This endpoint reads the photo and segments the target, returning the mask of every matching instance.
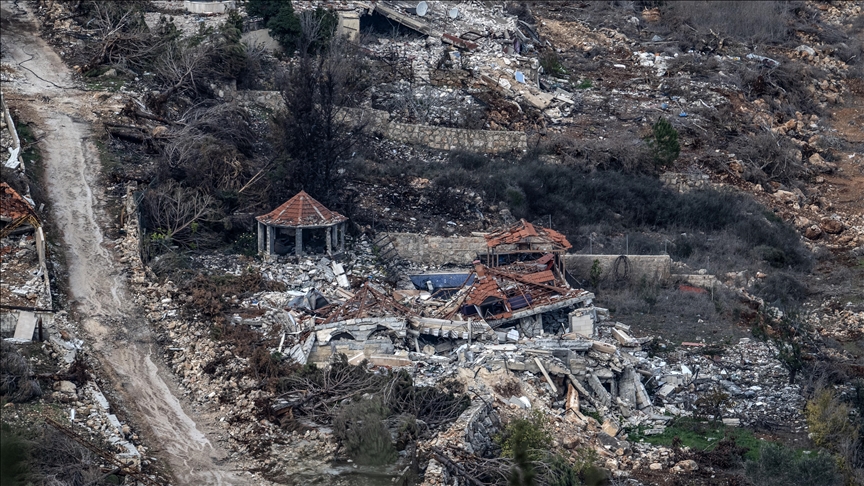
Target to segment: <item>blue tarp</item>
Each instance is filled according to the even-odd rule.
[[[442,289],[456,289],[460,288],[464,285],[472,285],[476,276],[472,273],[431,273],[427,274],[408,275],[416,289],[421,290],[429,290],[427,282],[431,282],[432,290],[433,293]]]

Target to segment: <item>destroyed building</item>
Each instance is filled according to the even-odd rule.
[[[304,191],[299,193],[269,213],[255,218],[258,222],[258,252],[269,257],[294,253],[298,258],[304,254],[304,250],[332,255],[337,246],[339,252],[344,251],[346,223],[347,217],[328,209]]]

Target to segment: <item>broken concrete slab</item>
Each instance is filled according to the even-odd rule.
[[[594,374],[589,374],[587,377],[587,383],[596,398],[598,403],[607,407],[611,405],[611,396],[610,394],[599,380]]]
[[[546,370],[538,357],[534,357],[534,361],[543,375],[552,390],[553,394],[557,394],[557,388]]]
[[[617,348],[613,345],[598,341],[592,341],[592,349],[603,353],[610,354],[616,354]]]
[[[403,367],[412,366],[413,362],[407,357],[390,355],[391,356],[381,355],[369,356],[369,362],[374,366],[397,367]]]
[[[547,93],[540,92],[536,94],[531,93],[526,91],[520,94],[525,100],[527,102],[536,108],[541,109],[546,109],[551,103],[554,100],[555,96]]]
[[[36,328],[37,318],[35,313],[27,311],[19,311],[18,320],[15,331],[14,339],[20,339],[29,341],[32,340]]]
[[[621,428],[614,422],[610,419],[606,419],[603,423],[601,427],[604,433],[613,438],[617,435]]]

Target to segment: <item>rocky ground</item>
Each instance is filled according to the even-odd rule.
[[[136,328],[151,330],[146,353],[93,360],[95,370],[116,377],[149,370],[119,366],[118,360],[164,363],[176,379],[160,385],[181,409],[172,411],[186,433],[181,452],[217,465],[216,478],[231,484],[234,469],[245,471],[247,481],[299,484],[373,484],[403,480],[419,470],[422,484],[453,484],[454,469],[446,463],[495,444],[491,437],[509,420],[536,408],[548,415],[557,448],[576,461],[589,449],[615,478],[635,484],[658,484],[669,471],[695,484],[727,484],[736,476],[695,451],[650,443],[649,438],[662,435],[673,417],[722,420],[727,428],[744,427],[810,449],[803,413],[805,383],[791,384],[774,345],[746,337],[721,347],[676,341],[674,349],[657,348],[662,338],[638,322],[617,322],[614,314],[601,320],[587,349],[574,351],[535,336],[457,344],[427,352],[407,339],[385,337],[382,343],[419,386],[453,378],[464,384],[472,406],[452,423],[441,424],[416,443],[420,468],[411,468],[409,448],[393,468],[365,468],[351,462],[328,425],[284,420],[271,412],[279,396],[250,371],[251,359],[239,341],[251,340],[271,354],[303,345],[300,333],[286,337],[286,303],[315,288],[331,301],[345,301],[363,280],[382,282],[390,273],[377,258],[370,236],[381,229],[448,235],[485,231],[510,222],[509,210],[473,191],[455,189],[447,195],[459,201],[460,213],[439,214],[428,191],[431,180],[397,172],[381,178],[358,176],[348,184],[364,214],[341,262],[351,286],[340,286],[330,260],[316,257],[266,262],[233,254],[198,254],[186,266],[205,274],[239,277],[255,272],[274,289],[215,295],[221,317],[202,312],[185,282],[159,277],[141,261],[138,221],[128,215],[112,231],[110,262],[128,288],[128,303],[138,309]],[[746,191],[797,229],[813,252],[828,252],[815,269],[814,295],[803,310],[823,358],[845,366],[854,377],[864,351],[864,313],[860,281],[864,242],[864,182],[861,108],[864,100],[860,76],[838,55],[836,45],[802,29],[794,41],[753,52],[721,39],[707,39],[712,48],[685,52],[666,41],[654,9],[637,12],[622,26],[609,26],[609,12],[584,5],[537,4],[531,12],[535,20],[520,28],[518,13],[464,2],[461,19],[485,31],[476,48],[460,51],[416,34],[365,40],[372,57],[411,60],[412,74],[397,72],[371,90],[367,106],[388,111],[395,120],[463,128],[526,131],[548,161],[565,164],[604,160],[599,154],[634,148],[655,118],[666,115],[682,135],[682,157],[663,179],[684,191],[704,183]],[[195,479],[178,475],[171,434],[127,405],[131,391],[113,390],[109,379],[100,388],[92,381],[56,380],[56,389],[44,398],[60,420],[67,416],[81,434],[135,445],[148,479],[162,481],[173,470],[179,484]],[[130,81],[118,89],[75,95],[76,110],[89,116],[88,123],[129,122],[120,112],[146,88]],[[443,163],[446,154],[379,139],[365,149],[365,165]],[[93,338],[105,339],[98,325],[76,322],[60,314],[53,331],[61,336],[29,359],[38,368],[46,358],[61,368],[83,326]],[[783,65],[820,71],[798,86],[813,103],[774,103],[770,86]],[[768,133],[797,169],[795,177],[774,177],[742,140]],[[827,25],[845,25],[861,15],[861,6],[851,3],[811,4]],[[543,61],[535,45],[519,53],[505,47],[517,27],[524,38],[541,36],[556,54],[556,62]],[[3,246],[3,271],[24,278],[29,241]],[[78,26],[53,12],[41,13],[58,39]],[[590,388],[591,376],[635,389],[610,395]],[[188,33],[218,17],[198,19],[176,13],[181,29]],[[134,212],[133,187],[117,184],[118,204]],[[4,59],[3,86],[26,75]],[[724,279],[731,291],[755,302],[737,277]],[[225,323],[250,332],[234,340],[221,336]],[[231,467],[213,460],[200,450],[224,450]],[[588,387],[574,408],[567,387]],[[4,280],[4,288],[25,289],[27,282]],[[504,393],[496,386],[510,379],[518,385]],[[389,366],[371,364],[372,373],[388,373]],[[32,92],[15,103],[39,103]],[[146,20],[155,26],[159,13],[150,12]],[[105,325],[117,321],[93,311]],[[746,80],[749,72],[759,73],[762,80]],[[206,435],[194,427],[206,423]],[[562,72],[548,72],[558,62]],[[160,397],[145,393],[155,405]]]

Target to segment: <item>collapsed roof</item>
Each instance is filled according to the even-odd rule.
[[[18,228],[20,230],[30,231],[40,226],[39,220],[31,204],[5,182],[4,182],[0,184],[0,222],[6,223],[0,229],[0,238],[4,238],[9,235]]]
[[[458,313],[464,318],[482,318],[495,328],[510,321],[562,308],[575,306],[593,299],[593,294],[580,289],[571,289],[553,264],[550,254],[540,260],[546,261],[545,265],[534,262],[499,268],[489,268],[479,263],[475,264],[476,280],[464,296],[464,300],[458,308]]]
[[[488,249],[497,248],[507,245],[515,245],[515,250],[533,250],[556,253],[563,252],[572,247],[564,235],[552,229],[535,226],[523,219],[509,228],[485,235]]]
[[[0,220],[7,222],[15,221],[20,218],[35,215],[34,211],[31,205],[19,195],[20,194],[3,181],[0,185]]]

